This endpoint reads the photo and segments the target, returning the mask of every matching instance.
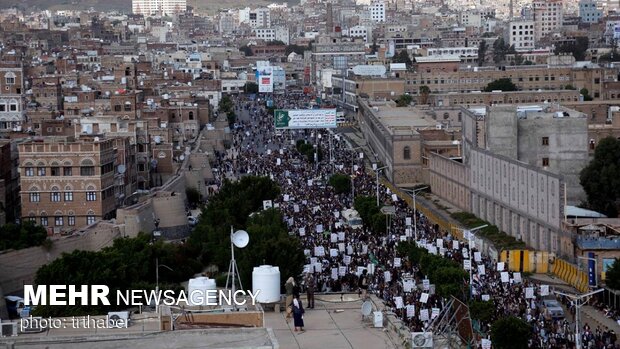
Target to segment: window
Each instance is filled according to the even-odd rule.
[[[46,174],[46,168],[44,167],[37,167],[37,175],[40,176],[45,176]]]
[[[88,216],[87,217],[87,225],[89,225],[94,224],[96,220],[95,216],[90,215]]]
[[[48,217],[46,216],[42,216],[40,217],[41,225],[43,226],[47,226],[48,224]]]
[[[94,176],[95,174],[95,170],[94,166],[84,166],[80,167],[80,175],[83,176]]]
[[[29,196],[29,201],[32,202],[40,202],[40,193],[36,192],[38,193],[30,193]]]
[[[53,192],[50,194],[50,198],[51,202],[60,202],[61,200],[61,193],[59,192]]]
[[[131,104],[125,104],[124,107],[124,111],[131,111],[132,109],[132,108]]]
[[[97,199],[97,197],[96,192],[92,191],[90,191],[86,193],[87,202],[88,201],[96,201]]]
[[[15,84],[15,77],[8,76],[5,78],[6,82],[7,85],[11,85]]]
[[[549,144],[549,137],[542,137],[542,145],[544,146],[548,146]]]
[[[17,104],[13,103],[11,103],[9,107],[11,108],[8,110],[13,111],[17,111]]]
[[[0,112],[5,112],[6,110],[6,104],[0,104]]]
[[[542,166],[545,167],[549,166],[549,158],[543,158],[542,161]]]
[[[61,216],[56,216],[55,219],[55,226],[62,226],[64,225],[63,221],[63,217]]]
[[[34,176],[34,168],[32,167],[26,167],[25,170],[25,176]]]
[[[407,160],[411,159],[410,147],[409,146],[405,146],[403,150],[403,158]]]
[[[68,225],[71,226],[75,226],[75,216],[69,216],[67,217]]]
[[[60,176],[60,167],[52,167],[50,168],[51,176]]]
[[[64,167],[63,170],[63,175],[66,176],[72,176],[72,167]]]
[[[194,115],[193,111],[190,111],[189,114],[189,120],[194,120]]]
[[[65,192],[64,195],[64,201],[69,202],[73,201],[73,192]]]
[[[120,112],[122,109],[121,105],[115,105],[114,107],[114,111],[116,112]]]

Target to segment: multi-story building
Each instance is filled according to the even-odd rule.
[[[220,16],[218,28],[220,33],[223,34],[229,34],[234,33],[236,29],[238,24],[233,14],[228,12],[220,12]]]
[[[548,35],[548,34],[561,28],[563,21],[563,13],[562,0],[534,0],[532,4],[533,8],[533,12],[535,39],[537,42],[541,39]]]
[[[320,36],[315,44],[312,45],[312,51],[311,55],[312,61],[315,65],[315,71],[329,67],[342,68],[334,66],[335,60],[337,61],[341,59],[345,61],[348,66],[364,64],[365,60],[365,44],[363,40],[353,40],[347,41],[341,38],[334,38],[326,36]]]
[[[252,28],[267,28],[271,27],[271,23],[270,8],[258,8],[249,12],[249,23]]]
[[[596,0],[580,0],[579,3],[579,15],[581,22],[590,23],[596,23],[600,21],[603,16],[603,11],[598,5]]]
[[[150,16],[154,15],[159,16],[163,16],[181,13],[186,11],[187,7],[187,0],[132,0],[132,14],[140,14],[146,16]]]
[[[19,180],[19,174],[17,166],[18,162],[17,142],[9,140],[0,140],[0,225],[9,222],[13,222],[20,217]]]
[[[262,40],[267,41],[281,41],[287,45],[288,45],[290,40],[289,31],[287,27],[281,26],[277,26],[272,28],[255,28],[255,37]]]
[[[509,45],[514,46],[515,50],[520,51],[526,51],[531,50],[535,48],[535,44],[534,21],[530,20],[515,20],[508,23],[509,28],[508,33]]]
[[[20,129],[24,118],[24,106],[23,97],[25,92],[24,79],[24,70],[21,62],[11,61],[2,61],[0,64],[0,131],[8,131]]]
[[[370,15],[370,19],[374,22],[378,22],[377,23],[386,21],[386,16],[385,12],[386,9],[385,2],[381,0],[374,0],[370,5],[368,9]]]
[[[99,137],[86,136],[79,139],[67,138],[56,139],[48,137],[18,144],[20,162],[19,166],[22,210],[22,220],[34,221],[45,227],[53,228],[54,232],[66,231],[92,224],[99,220],[113,218],[116,206],[114,176],[117,170],[115,143],[114,139],[103,139]]]

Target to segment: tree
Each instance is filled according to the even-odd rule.
[[[591,101],[593,100],[592,96],[589,95],[589,90],[587,88],[583,88],[580,90],[580,94],[583,95],[584,101]]]
[[[259,89],[257,84],[253,82],[247,82],[244,87],[244,89],[245,93],[249,93],[254,94],[258,93]]]
[[[504,92],[511,91],[516,91],[518,90],[516,85],[514,84],[510,78],[502,78],[491,82],[486,86],[485,91],[486,92],[491,92],[496,90],[500,90]]]
[[[528,341],[532,334],[532,327],[526,322],[516,317],[510,317],[500,318],[498,321],[494,322],[491,328],[491,340],[495,348],[500,349],[523,349],[528,348]]]
[[[338,194],[346,193],[350,191],[351,189],[351,180],[350,176],[345,174],[338,173],[333,175],[332,175],[329,180],[329,185],[333,187],[335,192]]]
[[[494,61],[495,63],[499,63],[505,60],[505,57],[509,48],[509,47],[505,42],[503,38],[498,38],[493,44],[493,55]]]
[[[34,246],[39,246],[44,243],[47,237],[47,232],[45,228],[30,221],[25,221],[19,225],[10,223],[0,226],[0,251],[8,249],[21,249]]]
[[[479,66],[483,66],[486,61],[486,54],[488,50],[488,46],[486,42],[486,40],[481,40],[478,49],[478,62]]]
[[[303,55],[305,50],[309,49],[308,48],[307,46],[303,46],[292,44],[291,44],[287,46],[285,50],[285,54],[288,56],[290,53],[295,52],[296,54]]]
[[[605,214],[609,217],[618,217],[618,200],[620,197],[620,141],[614,137],[606,137],[600,141],[595,150],[594,157],[588,165],[581,171],[580,178],[580,183],[586,194],[589,208]]]
[[[413,63],[406,49],[404,49],[395,54],[391,61],[394,63],[405,63],[408,69]]]
[[[421,86],[420,86],[419,90],[420,96],[420,103],[423,104],[427,104],[431,91],[429,87],[425,85]]]
[[[586,53],[589,45],[589,41],[587,37],[577,37],[574,42],[568,42],[557,46],[554,51],[556,55],[562,53],[567,53],[572,54],[576,61],[583,61],[586,57]]]
[[[280,40],[274,40],[267,42],[268,45],[273,46],[287,46],[285,45],[287,44]]]
[[[378,51],[379,46],[378,45],[376,41],[376,38],[373,38],[373,42],[371,46],[371,54],[376,54]]]
[[[605,274],[605,278],[606,286],[616,290],[620,290],[620,259],[616,258],[614,262],[609,269],[608,268]]]
[[[245,54],[245,56],[253,56],[253,54],[252,50],[249,46],[245,45],[239,48],[239,50]]]
[[[472,301],[469,305],[470,314],[473,319],[476,319],[484,323],[490,323],[494,319],[495,311],[495,306],[493,300],[488,301]]]
[[[188,202],[191,206],[195,206],[200,203],[201,199],[201,194],[196,188],[192,187],[186,187],[186,195]]]
[[[413,99],[414,98],[410,95],[408,94],[404,94],[400,96],[399,97],[396,101],[397,105],[397,107],[405,107],[410,105]]]
[[[379,213],[380,215],[380,211],[376,204],[376,200],[374,197],[366,196],[357,196],[354,201],[354,208],[359,214],[362,219],[363,223],[368,227],[372,227],[374,220],[374,216]]]

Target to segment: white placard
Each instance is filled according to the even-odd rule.
[[[299,227],[299,235],[301,236],[305,236],[305,227],[301,227],[300,229]]]
[[[335,218],[339,218],[340,216],[340,212],[336,211],[333,212],[333,213],[335,217]]]
[[[519,272],[515,272],[513,275],[513,276],[515,283],[521,283],[522,281],[521,273]]]
[[[525,290],[525,298],[528,299],[533,299],[534,297],[534,287],[526,287]]]
[[[331,271],[331,279],[336,280],[338,279],[338,268],[332,268]]]
[[[357,172],[358,170],[358,165],[354,165],[353,170],[354,168],[354,172]]]
[[[337,243],[338,241],[338,235],[334,233],[330,234],[330,242],[333,243]]]
[[[349,244],[346,249],[348,255],[352,255],[353,253],[353,249],[351,245]]]
[[[338,248],[339,252],[345,252],[345,244],[343,243],[338,243]]]
[[[290,198],[291,197],[287,194],[286,193],[283,197],[283,201],[286,202],[288,202]]]
[[[481,343],[482,349],[491,349],[492,345],[492,344],[491,340],[487,339],[481,339]]]
[[[406,241],[407,239],[407,235],[400,235],[399,240],[402,241]]]
[[[362,159],[364,158],[364,153],[362,152],[359,153],[359,158]]]
[[[412,218],[410,217],[406,217],[406,226],[411,226],[412,224]]]
[[[429,294],[427,293],[422,293],[420,297],[420,302],[423,303],[427,303],[429,296]]]
[[[395,303],[396,309],[400,309],[404,308],[404,305],[402,297],[398,296],[393,298]]]
[[[444,256],[446,251],[445,248],[441,247],[439,249],[439,254],[442,256]]]
[[[391,275],[390,271],[385,271],[384,274],[384,279],[385,283],[389,283],[391,280]]]
[[[401,267],[401,258],[397,257],[395,257],[394,260],[393,266],[396,267]]]
[[[307,179],[307,184],[308,186],[312,186],[313,184],[313,180],[309,179],[308,181]]]
[[[276,203],[272,206],[275,208],[279,208],[280,207],[280,203]]]
[[[368,246],[366,245],[362,245],[362,254],[367,254],[368,250]]]
[[[430,246],[429,251],[429,253],[436,255],[438,254],[438,250],[436,246]]]
[[[345,255],[343,258],[343,260],[344,264],[349,265],[351,262],[351,256],[349,255]]]
[[[409,293],[407,292],[412,292],[414,285],[414,284],[413,280],[406,280],[403,282],[403,286],[404,292]]]
[[[276,165],[279,166],[281,165],[281,160],[282,159],[278,158],[276,160]]]
[[[272,201],[270,200],[263,200],[263,209],[266,210],[273,207]]]
[[[415,314],[415,306],[413,305],[407,305],[406,308],[406,314],[407,318],[410,318],[414,316]]]
[[[311,271],[312,265],[310,264],[306,265],[304,265],[303,273],[310,273]]]
[[[304,255],[306,256],[310,256],[311,251],[309,250],[311,249],[304,249]]]
[[[342,276],[346,275],[346,270],[347,270],[346,266],[340,266],[339,269],[339,275]]]
[[[330,249],[330,257],[337,257],[338,255],[338,250],[336,249]]]
[[[478,275],[485,275],[485,266],[483,265],[478,265]]]
[[[314,255],[320,257],[325,256],[325,251],[323,246],[318,246],[314,248]]]
[[[392,194],[392,201],[397,202],[398,200],[398,196],[396,194]]]
[[[314,265],[313,263],[314,268],[314,272],[317,273],[321,273],[322,271],[322,264],[320,263],[315,263]]]
[[[465,270],[470,270],[471,268],[471,261],[469,259],[466,259],[463,261],[464,267]]]
[[[338,237],[338,241],[344,241],[345,239],[345,233],[343,232],[338,232],[337,237]]]
[[[296,204],[293,206],[294,210],[295,213],[299,213],[300,211],[299,205]]]
[[[284,150],[283,149],[279,149],[279,154],[282,155],[284,154]]]
[[[429,313],[428,309],[421,309],[420,312],[419,319],[422,321],[428,321],[429,319]]]
[[[444,243],[443,239],[437,239],[436,242],[437,247],[439,248],[443,248],[444,245],[442,244]]]
[[[544,297],[549,295],[549,285],[541,285],[540,288],[540,295]]]
[[[320,224],[315,227],[317,228],[315,228],[317,233],[322,233],[323,231],[323,226],[324,225]]]
[[[452,243],[453,247],[452,248],[456,250],[460,249],[459,248],[459,241],[455,240],[454,239]]]
[[[462,248],[462,253],[464,258],[469,258],[469,252],[467,248],[465,247]]]
[[[316,264],[318,262],[318,258],[316,257],[311,257],[310,260],[310,264]]]
[[[509,273],[507,272],[501,272],[501,280],[504,284],[505,283],[509,282]]]
[[[271,155],[272,152],[271,149],[267,149],[267,155]]]
[[[423,283],[422,281],[423,286],[423,290],[429,290],[430,286],[430,280],[428,279],[423,279]]]
[[[431,319],[434,319],[439,316],[440,310],[439,308],[432,308]]]
[[[481,254],[480,252],[474,252],[474,259],[476,262],[480,262],[482,261]]]
[[[482,302],[483,301],[489,301],[490,299],[490,295],[486,294],[485,294],[481,295]]]
[[[364,273],[362,272],[367,268],[361,267],[363,266],[358,266],[357,269],[356,275],[359,276],[360,276]]]
[[[498,262],[497,265],[497,271],[504,271],[505,265],[505,263],[503,262]]]

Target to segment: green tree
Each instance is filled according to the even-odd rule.
[[[200,203],[201,199],[201,195],[199,191],[196,188],[192,187],[186,187],[186,190],[185,190],[188,203],[193,206],[194,206]]]
[[[486,92],[491,92],[495,90],[500,90],[504,92],[512,91],[516,91],[518,90],[516,85],[514,84],[510,78],[502,78],[491,82],[486,86],[485,91]]]
[[[30,221],[24,221],[21,225],[10,223],[0,226],[0,251],[8,249],[21,249],[34,246],[38,246],[44,243],[47,237],[47,232],[45,228]]]
[[[488,46],[486,40],[481,40],[478,49],[478,64],[479,66],[483,66],[486,61],[486,55],[488,50]]]
[[[420,86],[419,90],[420,98],[420,103],[423,104],[427,104],[431,91],[429,87],[425,85],[421,86]]]
[[[605,276],[605,282],[608,287],[615,290],[620,290],[620,259],[616,258],[614,262],[608,270],[606,271]]]
[[[586,57],[586,53],[589,46],[589,41],[587,37],[577,37],[574,42],[569,42],[558,45],[555,49],[555,54],[566,53],[572,54],[576,61],[583,61]]]
[[[257,84],[253,82],[247,82],[244,87],[245,94],[246,93],[254,93],[252,94],[258,93],[259,89]]]
[[[363,222],[367,227],[371,227],[374,221],[373,216],[380,212],[380,210],[376,204],[376,198],[368,196],[357,196],[354,201],[354,208],[359,214]]]
[[[287,46],[285,45],[287,44],[280,40],[274,40],[267,42],[268,45],[273,46]]]
[[[373,42],[371,46],[371,54],[376,54],[378,51],[379,47],[377,43],[376,39],[373,38]]]
[[[348,175],[340,173],[336,173],[330,177],[329,181],[329,185],[333,187],[335,192],[339,194],[350,192],[351,188],[351,177]]]
[[[387,231],[387,219],[386,215],[379,211],[380,212],[374,213],[371,217],[371,228],[374,233],[377,234],[381,235],[386,233]]]
[[[495,305],[492,299],[489,301],[472,301],[469,305],[470,314],[472,318],[480,321],[484,323],[490,323],[494,319],[495,311]]]
[[[404,49],[395,54],[391,61],[394,63],[405,63],[407,68],[411,67],[413,63],[406,49]]]
[[[221,99],[219,103],[219,111],[223,113],[227,113],[233,111],[234,111],[234,103],[229,95],[224,95]]]
[[[413,99],[414,98],[410,95],[408,94],[404,94],[400,96],[399,97],[396,101],[397,105],[397,107],[405,107],[410,105]]]
[[[586,194],[589,208],[605,214],[609,217],[618,217],[618,200],[620,197],[620,141],[614,137],[606,137],[601,140],[597,146],[594,153],[594,157],[591,161],[580,173],[580,183]]]
[[[590,97],[589,90],[587,88],[583,88],[580,90],[580,94],[583,95],[584,101],[592,101],[593,99],[591,95]]]
[[[497,320],[499,321],[494,322],[491,328],[491,340],[495,348],[500,349],[524,349],[528,347],[528,341],[532,334],[533,329],[528,323],[516,317],[507,317]]]

